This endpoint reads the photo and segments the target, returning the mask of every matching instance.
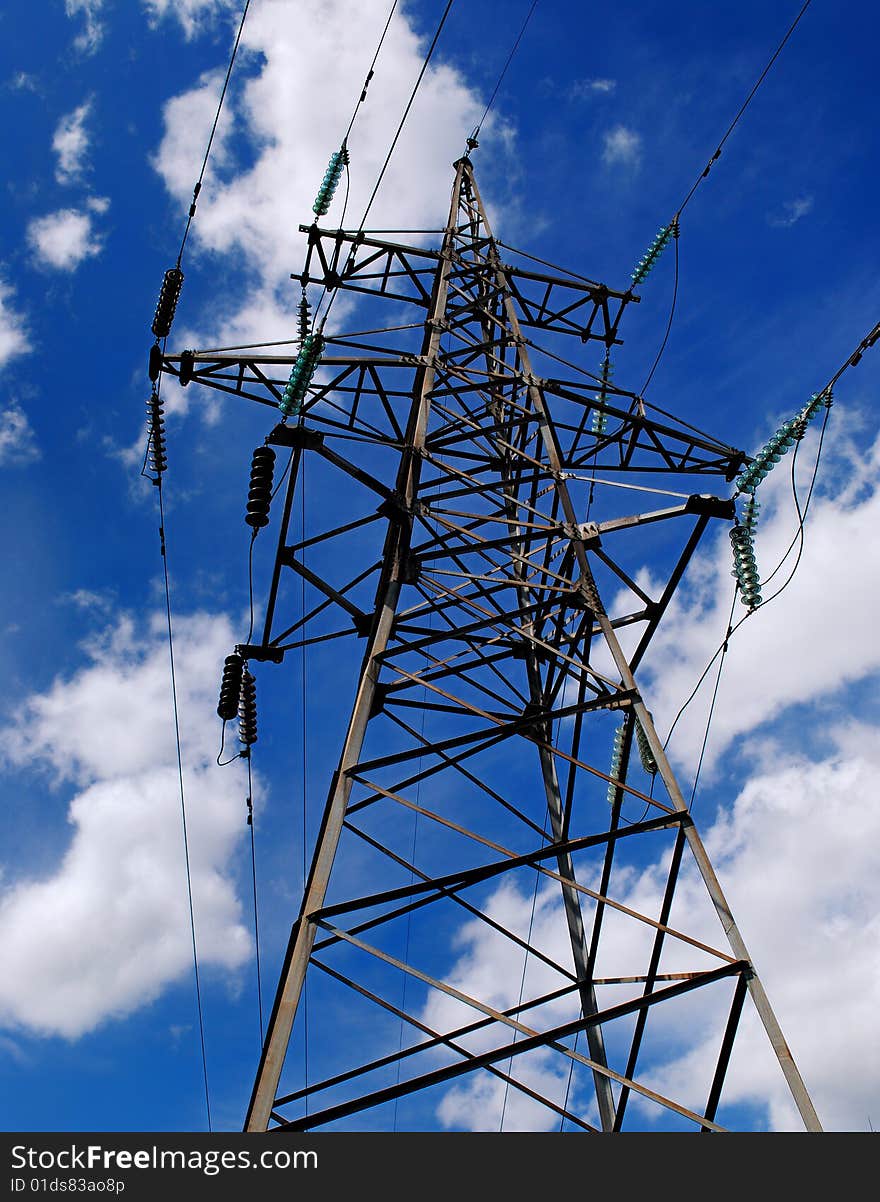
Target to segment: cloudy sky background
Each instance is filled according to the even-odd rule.
[[[7,547],[0,597],[6,671],[6,829],[0,881],[0,1055],[5,1129],[201,1129],[205,1125],[153,489],[140,478],[149,325],[162,272],[174,262],[241,8],[224,0],[46,0],[35,6],[12,0],[1,20],[5,217],[0,237],[0,475]],[[695,810],[706,844],[825,1126],[865,1131],[880,1113],[875,1015],[880,1004],[880,808],[877,797],[880,645],[876,633],[880,349],[842,379],[831,415],[798,572],[779,600],[747,621],[730,645]],[[875,12],[870,5],[814,3],[685,216],[679,305],[668,350],[652,384],[652,398],[751,452],[822,385],[878,318]],[[600,17],[562,0],[541,0],[474,159],[499,236],[617,288],[691,185],[797,8],[782,2],[668,6],[636,0]],[[169,532],[191,858],[214,1126],[239,1128],[258,1053],[244,778],[239,765],[217,769],[216,691],[223,657],[240,637],[247,601],[244,499],[250,450],[266,433],[263,416],[191,390],[169,392]],[[187,278],[173,340],[182,347],[291,337],[303,238],[317,184],[347,124],[388,9],[386,2],[254,0],[184,261]],[[445,216],[452,163],[481,114],[528,4],[458,1],[371,213],[375,226],[435,226]],[[299,761],[287,720],[293,683],[275,674],[260,708],[265,734],[254,762],[265,850],[261,887],[265,990],[270,996],[300,887],[301,839],[291,772]],[[729,545],[724,531],[707,541],[654,644],[643,685],[662,736],[720,641],[730,605]],[[352,138],[350,221],[358,223],[442,6],[421,1],[400,6]],[[727,1090],[752,1126],[798,1126],[751,1020],[746,1021]],[[668,316],[672,264],[664,258],[627,323],[618,379],[637,387],[650,365]],[[776,565],[797,528],[786,463],[766,482],[758,563]],[[446,973],[495,1005],[496,951],[467,928]],[[434,1115],[436,1126],[481,1126],[500,1104],[492,1083],[452,1090]],[[689,796],[713,675],[676,728],[670,752]],[[333,747],[332,691],[314,689],[314,798],[323,797],[320,749]],[[671,1051],[661,1085],[686,1095],[690,1063],[705,1055],[700,1040]],[[540,895],[537,939],[562,958],[554,899]],[[532,896],[507,889],[492,904],[525,930]],[[817,447],[812,434],[798,453],[798,478],[805,492]],[[658,865],[631,881],[633,903],[656,887]],[[685,879],[678,902],[699,912],[696,883]],[[337,321],[356,316],[339,301]]]

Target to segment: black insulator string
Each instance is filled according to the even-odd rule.
[[[245,643],[250,644],[253,632],[255,617],[253,575],[253,557],[254,543],[258,532],[256,528],[252,530],[249,546],[248,559],[248,575],[249,607],[250,617],[248,633]],[[224,718],[221,733],[221,745],[216,761],[219,766],[227,766],[240,758],[248,758],[240,751],[228,759],[224,760],[222,758],[225,747],[225,739],[227,720]],[[250,773],[250,762],[247,767]],[[280,486],[281,480],[275,490]]]
[[[179,712],[174,654],[171,598],[161,473],[157,480],[160,527],[160,544],[163,566],[165,601],[176,746],[176,751],[184,851],[196,997],[208,1130],[212,1131],[205,1037],[194,914],[194,910],[183,775]]]
[[[725,143],[733,132],[773,65],[796,28],[812,0],[806,0],[802,7],[735,116],[718,145],[714,153],[676,211],[675,218],[679,217],[702,182],[709,174],[714,164],[720,156]]]
[[[472,142],[476,142],[482,126],[495,100],[508,69],[514,57],[539,0],[533,0],[497,80],[485,109],[471,137]]]
[[[186,224],[177,259],[177,267],[180,268],[184,249],[193,218],[195,214],[197,198],[200,192],[214,138],[223,106],[234,63],[238,49],[250,3],[250,0],[246,0],[239,25],[214,119],[198,179],[194,187],[192,200]]]

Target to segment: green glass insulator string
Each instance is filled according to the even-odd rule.
[[[632,287],[638,286],[650,274],[672,237],[677,236],[678,228],[678,221],[676,217],[669,224],[659,230],[645,255],[640,260],[631,274]]]
[[[288,382],[285,386],[279,408],[285,417],[294,417],[299,415],[308,388],[321,357],[324,347],[324,338],[319,334],[308,334],[303,338],[301,348],[293,365]]]

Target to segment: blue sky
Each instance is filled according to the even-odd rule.
[[[6,828],[0,882],[0,1066],[5,1130],[199,1130],[206,1126],[180,840],[154,488],[141,479],[150,323],[162,274],[174,261],[241,8],[224,0],[9,1],[1,18],[4,214],[0,235],[0,469],[7,563],[0,590],[6,685]],[[695,813],[825,1126],[859,1131],[878,1121],[878,766],[880,648],[871,616],[878,583],[878,350],[839,383],[797,577],[779,600],[755,616],[731,644]],[[679,302],[668,348],[650,387],[652,400],[750,452],[822,386],[878,319],[876,6],[815,0],[682,220]],[[797,10],[791,3],[627,3],[607,8],[541,0],[485,126],[474,164],[499,237],[616,288],[677,208]],[[250,453],[269,429],[264,412],[192,390],[169,390],[168,525],[211,1101],[215,1128],[239,1129],[258,1056],[248,845],[241,766],[217,770],[216,694],[223,657],[243,635],[247,604],[245,501]],[[172,344],[206,346],[294,337],[297,293],[287,277],[301,268],[312,197],[350,115],[387,11],[386,2],[254,0],[184,261],[186,279]],[[446,216],[452,164],[481,113],[528,5],[458,0],[372,213],[375,226],[434,227]],[[260,674],[262,732],[256,755],[264,997],[270,997],[301,885],[300,665]],[[646,666],[645,694],[662,735],[723,634],[729,598],[729,544],[707,540]],[[400,6],[352,139],[352,213],[365,203],[442,6],[420,2]],[[313,833],[349,696],[328,660],[309,678],[308,835]],[[626,316],[617,380],[636,389],[648,371],[668,318],[673,267],[667,254]],[[758,1056],[733,1064],[730,1113],[743,1126],[797,1125]],[[758,562],[775,565],[797,526],[784,468],[768,480]],[[406,1117],[411,1125],[477,1126],[498,1099],[461,1093]],[[677,731],[671,755],[684,783],[692,781],[709,698],[702,692]],[[445,968],[467,978],[468,955],[491,964],[491,950],[466,931]],[[672,1049],[663,1080],[687,1076],[687,1051]],[[512,916],[528,910],[527,893],[489,899]],[[337,321],[358,329],[358,311],[338,305]],[[552,946],[552,904],[541,902]]]

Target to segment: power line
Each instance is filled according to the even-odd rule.
[[[675,274],[670,314],[662,343],[641,391],[644,393],[652,379],[666,349],[674,318],[679,280],[679,252],[680,218],[685,208],[701,183],[708,175],[721,154],[724,145],[736,127],[812,1],[805,0],[805,2],[758,78],[727,129],[707,165],[697,178],[676,211],[670,224],[675,238]]]
[[[495,100],[508,69],[524,35],[527,27],[534,12],[539,0],[533,0],[505,62],[483,113],[469,140],[475,144],[483,124]]]
[[[678,294],[680,270],[680,261],[679,242],[680,232],[677,219],[674,223],[673,237],[674,241],[674,280],[670,311],[667,324],[662,342],[646,379],[640,391],[640,396],[643,397],[653,377],[665,351],[667,345],[674,319]]]
[[[445,8],[434,34],[396,132],[393,138],[389,149],[360,222],[359,231],[364,228],[366,220],[384,176],[405,123],[437,44],[453,4],[455,0],[447,0]]]
[[[375,73],[375,67],[399,0],[393,0],[383,31],[367,74],[365,78],[361,94],[354,107],[350,121],[343,139],[343,145],[345,145],[350,134],[360,107],[365,102],[369,85]]]
[[[679,217],[702,182],[709,174],[714,164],[720,156],[725,143],[733,132],[778,57],[799,23],[812,0],[806,0],[802,7],[779,44],[721,139],[714,153],[676,211],[675,218]]]
[[[264,1041],[264,1028],[261,977],[261,960],[258,909],[258,901],[255,838],[255,827],[253,815],[253,793],[252,770],[250,748],[248,748],[247,762],[248,784],[248,824],[250,828],[250,840],[255,947],[257,993],[260,1039],[261,1049]]]
[[[175,735],[184,852],[197,1009],[208,1130],[212,1131],[205,1037],[194,915],[194,910],[183,775],[179,714],[173,641],[172,614],[161,471],[156,478],[160,523],[160,548],[163,564],[164,585]]]
[[[211,130],[198,179],[194,187],[192,200],[179,252],[177,258],[177,267],[180,268],[183,253],[192,221],[196,211],[197,199],[199,195],[230,79],[251,0],[246,0],[240,21]]]
[[[795,492],[795,502],[799,517],[798,530],[781,559],[765,581],[772,579],[783,565],[796,541],[801,540],[801,546],[791,572],[782,586],[753,609],[749,611],[732,627],[728,618],[727,632],[703,670],[693,689],[677,713],[662,746],[666,748],[680,719],[693,700],[716,659],[727,654],[730,640],[748,618],[781,595],[791,582],[798,568],[804,547],[804,533],[806,518],[816,482],[830,410],[826,409],[825,417],[821,428],[817,453],[807,497],[802,511]],[[719,678],[717,679],[711,708],[714,709],[721,669],[719,664]],[[703,746],[708,738],[708,725]],[[734,591],[734,604],[737,596]],[[710,708],[710,723],[712,716]],[[794,455],[792,473],[794,469]]]
[[[366,221],[408,116],[453,4],[455,0],[447,0],[445,7],[421,66],[420,70],[391,143],[360,221],[357,232],[361,233],[365,229]],[[320,305],[330,292],[329,288],[325,285],[323,294],[315,312],[315,324],[322,335],[337,292],[332,292],[319,326],[317,326],[317,318]],[[352,248],[351,255],[355,253],[355,243]]]

